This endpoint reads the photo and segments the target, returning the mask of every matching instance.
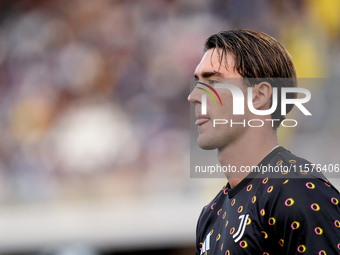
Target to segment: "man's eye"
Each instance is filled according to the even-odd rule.
[[[215,85],[217,82],[218,81],[212,80],[208,80],[208,84],[211,85]]]

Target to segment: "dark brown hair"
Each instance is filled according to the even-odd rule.
[[[212,49],[221,49],[218,52],[221,65],[224,58],[226,68],[227,67],[226,56],[228,53],[233,55],[235,59],[235,64],[234,69],[244,78],[248,79],[247,85],[252,86],[264,80],[268,81],[272,87],[278,87],[278,103],[276,111],[272,113],[272,118],[281,120],[274,122],[274,128],[277,128],[285,117],[281,115],[281,98],[280,87],[297,87],[296,76],[296,72],[290,56],[286,49],[274,38],[264,33],[257,31],[245,29],[233,29],[235,30],[223,31],[209,37],[206,41],[204,47],[204,51]],[[293,107],[293,105],[287,105],[287,114]],[[296,94],[291,94],[286,96],[290,98],[295,98]],[[277,78],[289,78],[287,79],[275,79]]]

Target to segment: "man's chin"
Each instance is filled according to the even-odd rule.
[[[213,150],[217,148],[219,147],[215,144],[215,143],[211,141],[207,141],[206,139],[202,139],[201,137],[198,137],[197,141],[198,145],[201,149],[208,150]]]

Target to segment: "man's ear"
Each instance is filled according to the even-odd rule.
[[[269,109],[271,105],[272,91],[272,86],[267,82],[262,82],[258,84],[257,84],[252,87],[252,101],[254,108],[258,110],[262,110]]]

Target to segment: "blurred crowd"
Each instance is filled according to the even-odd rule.
[[[185,144],[188,120],[188,106],[185,96],[189,90],[188,81],[201,50],[199,46],[195,47],[189,46],[188,40],[203,40],[204,36],[191,31],[190,24],[182,29],[183,39],[176,34],[181,21],[172,18],[177,5],[175,1],[76,1],[1,1],[0,60],[1,117],[0,158],[0,201],[5,202],[25,202],[67,199],[97,198],[137,194],[144,190],[174,189],[168,185],[178,183],[185,172],[184,165],[188,148]]]
[[[194,69],[201,57],[204,40],[211,34],[236,27],[258,29],[279,39],[292,55],[299,77],[338,76],[340,69],[339,16],[340,2],[336,0],[325,1],[307,0],[241,0],[184,1],[176,0],[98,0],[92,1],[74,0],[70,1],[64,0],[33,1],[29,0],[1,0],[0,8],[0,202],[5,203],[18,203],[65,200],[111,198],[117,196],[134,196],[162,192],[189,192],[198,188],[187,183],[189,172],[189,105],[186,99]]]

